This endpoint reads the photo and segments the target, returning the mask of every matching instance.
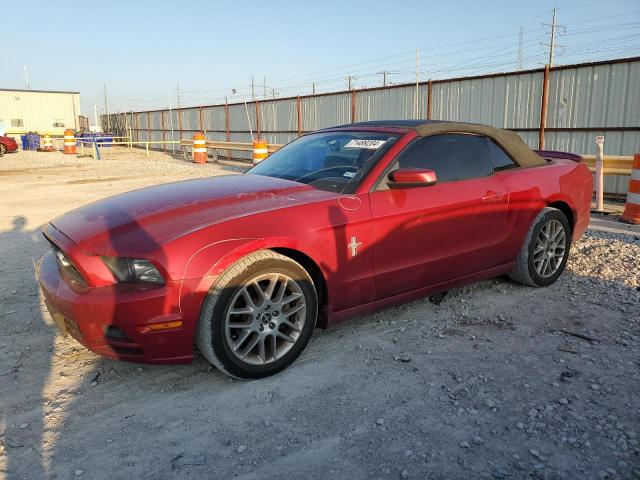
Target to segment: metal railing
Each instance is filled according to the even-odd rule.
[[[633,168],[633,156],[626,156],[604,155],[603,160],[603,171],[604,175],[630,175]],[[583,162],[587,165],[592,174],[596,172],[596,155],[582,155]]]

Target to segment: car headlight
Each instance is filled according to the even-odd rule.
[[[147,260],[141,259],[118,257],[101,257],[103,261],[119,282],[126,283],[166,283],[161,274],[153,264]]]

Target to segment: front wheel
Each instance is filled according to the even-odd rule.
[[[540,287],[546,286],[555,282],[563,272],[568,258],[571,242],[571,228],[566,216],[558,209],[547,207],[538,214],[530,228],[516,260],[515,269],[508,275],[516,282],[531,286]]]
[[[262,250],[248,255],[227,269],[209,292],[203,306],[197,329],[196,342],[201,353],[216,367],[229,375],[243,379],[257,379],[277,373],[295,361],[307,344],[314,330],[318,310],[316,290],[310,277],[302,266],[290,258],[269,250]]]
[[[0,156],[4,155],[6,153],[7,149],[7,148],[4,144],[0,144]]]

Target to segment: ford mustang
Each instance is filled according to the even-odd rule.
[[[507,274],[516,282],[539,288],[554,283],[564,270],[571,245],[588,227],[593,178],[579,157],[559,152],[534,152],[513,132],[481,125],[428,121],[375,121],[330,128],[303,135],[242,174],[171,183],[125,193],[78,208],[47,223],[42,229],[52,248],[39,262],[38,275],[46,304],[56,325],[88,348],[109,358],[151,363],[190,362],[196,347],[208,361],[224,372],[238,378],[259,378],[278,372],[293,362],[307,345],[316,326],[325,328],[346,318],[439,292],[473,281]]]

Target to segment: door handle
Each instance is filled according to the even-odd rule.
[[[492,191],[488,191],[482,196],[482,201],[487,202],[493,202],[501,200],[503,196],[503,194]]]

